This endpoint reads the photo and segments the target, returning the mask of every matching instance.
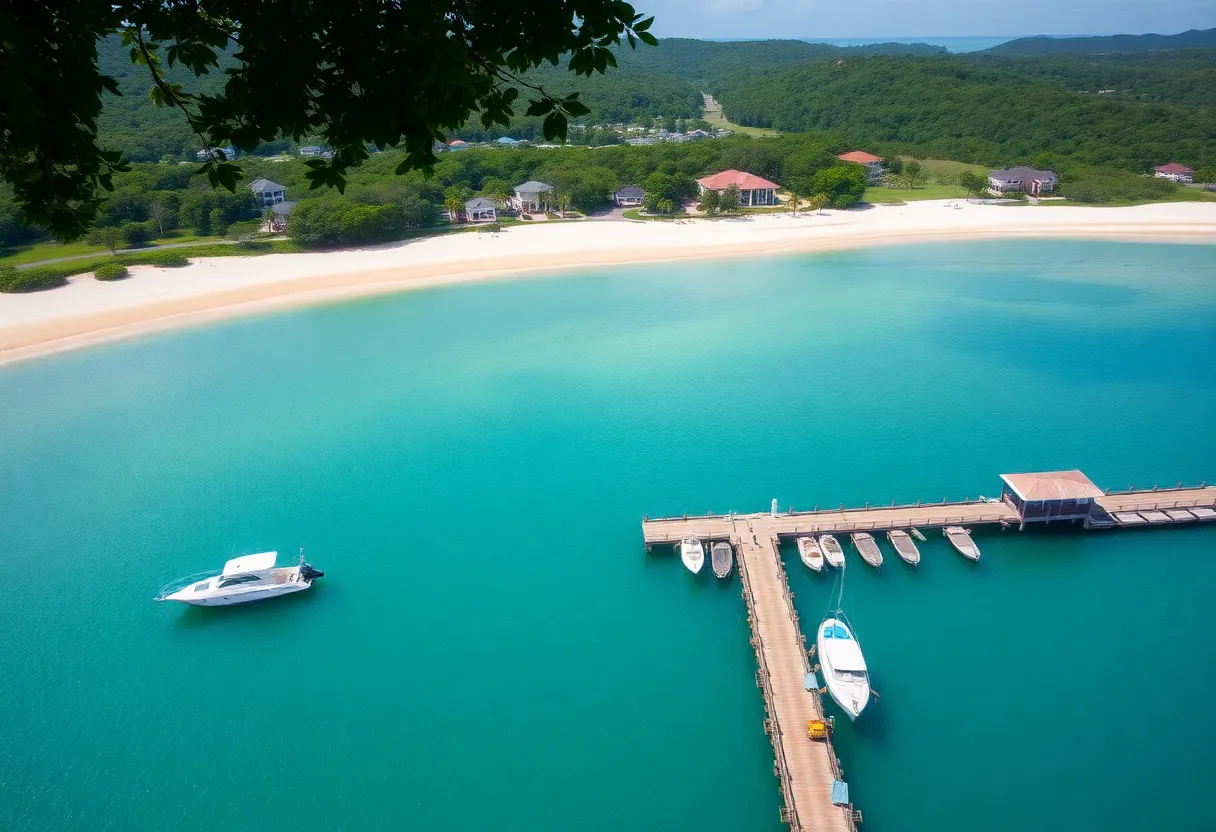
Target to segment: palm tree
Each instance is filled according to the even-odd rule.
[[[824,194],[815,194],[809,200],[809,205],[810,209],[820,214],[822,213],[823,208],[829,204],[829,198]]]
[[[788,203],[791,210],[792,216],[797,216],[797,213],[801,199],[800,195],[793,191],[791,191]]]
[[[444,204],[445,209],[448,213],[450,221],[453,223],[459,222],[463,209],[463,203],[454,196],[450,196],[445,199]]]

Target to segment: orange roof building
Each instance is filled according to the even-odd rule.
[[[883,158],[863,151],[855,150],[840,155],[836,158],[846,162],[852,162],[869,166],[872,165],[881,165],[884,160]]]
[[[739,186],[739,201],[741,206],[753,206],[776,205],[778,201],[775,195],[777,184],[753,174],[732,169],[698,179],[698,185],[702,193],[708,190],[722,192],[732,185]]]

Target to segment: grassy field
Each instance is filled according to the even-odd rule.
[[[108,254],[108,249],[104,246],[90,245],[82,241],[68,244],[49,242],[7,249],[0,259],[0,265],[16,266],[59,258],[82,256],[97,254]],[[183,233],[177,236],[169,236],[152,242],[142,248],[153,249],[158,245],[187,243],[197,243],[202,244],[211,243],[225,239],[219,236],[203,236]]]
[[[905,188],[873,187],[867,188],[863,197],[863,201],[878,204],[889,204],[913,201],[961,198],[968,196],[966,190],[959,186],[943,185],[927,185],[909,189]]]
[[[986,177],[990,169],[980,165],[966,163],[949,160],[927,159],[917,160],[909,156],[900,157],[905,162],[918,161],[926,174],[931,178],[938,174],[957,175],[965,171],[969,171],[978,175]]]
[[[750,127],[735,124],[727,120],[723,114],[721,107],[712,97],[707,96],[706,105],[702,111],[702,118],[716,129],[726,129],[738,134],[742,134],[757,137],[774,137],[779,135],[777,131],[770,129]]]

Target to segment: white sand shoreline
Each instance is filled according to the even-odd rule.
[[[689,259],[788,254],[918,242],[1010,238],[1056,238],[1216,244],[1216,203],[1168,203],[1121,208],[965,206],[957,210],[938,200],[854,211],[828,211],[823,215],[762,215],[740,220],[680,223],[578,222],[514,227],[496,236],[473,233],[436,236],[377,248],[334,252],[203,259],[179,269],[140,267],[126,280],[105,284],[84,276],[59,289],[21,295],[0,295],[0,365],[124,338],[227,318],[356,297],[473,281],[538,276],[547,273],[615,265]]]

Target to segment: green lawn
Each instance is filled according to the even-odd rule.
[[[936,174],[951,174],[956,175],[968,170],[985,178],[991,169],[981,165],[971,164],[950,160],[928,159],[916,160],[909,156],[900,157],[905,163],[918,160],[924,172],[932,178]]]
[[[863,201],[878,204],[888,204],[914,201],[962,198],[968,195],[965,189],[959,186],[943,185],[926,185],[914,188],[903,188],[873,187],[867,188],[863,197]]]
[[[757,137],[774,137],[780,134],[776,131],[771,129],[741,126],[728,121],[723,114],[720,106],[716,107],[702,107],[702,118],[716,129],[727,129],[737,134],[742,134]]]
[[[0,265],[15,266],[59,258],[108,253],[106,246],[93,246],[82,241],[66,244],[47,242],[8,249],[4,255],[0,257]],[[162,244],[191,243],[209,243],[225,239],[219,236],[201,236],[194,234],[181,233],[177,236],[170,236],[154,241],[144,248],[150,249]]]

